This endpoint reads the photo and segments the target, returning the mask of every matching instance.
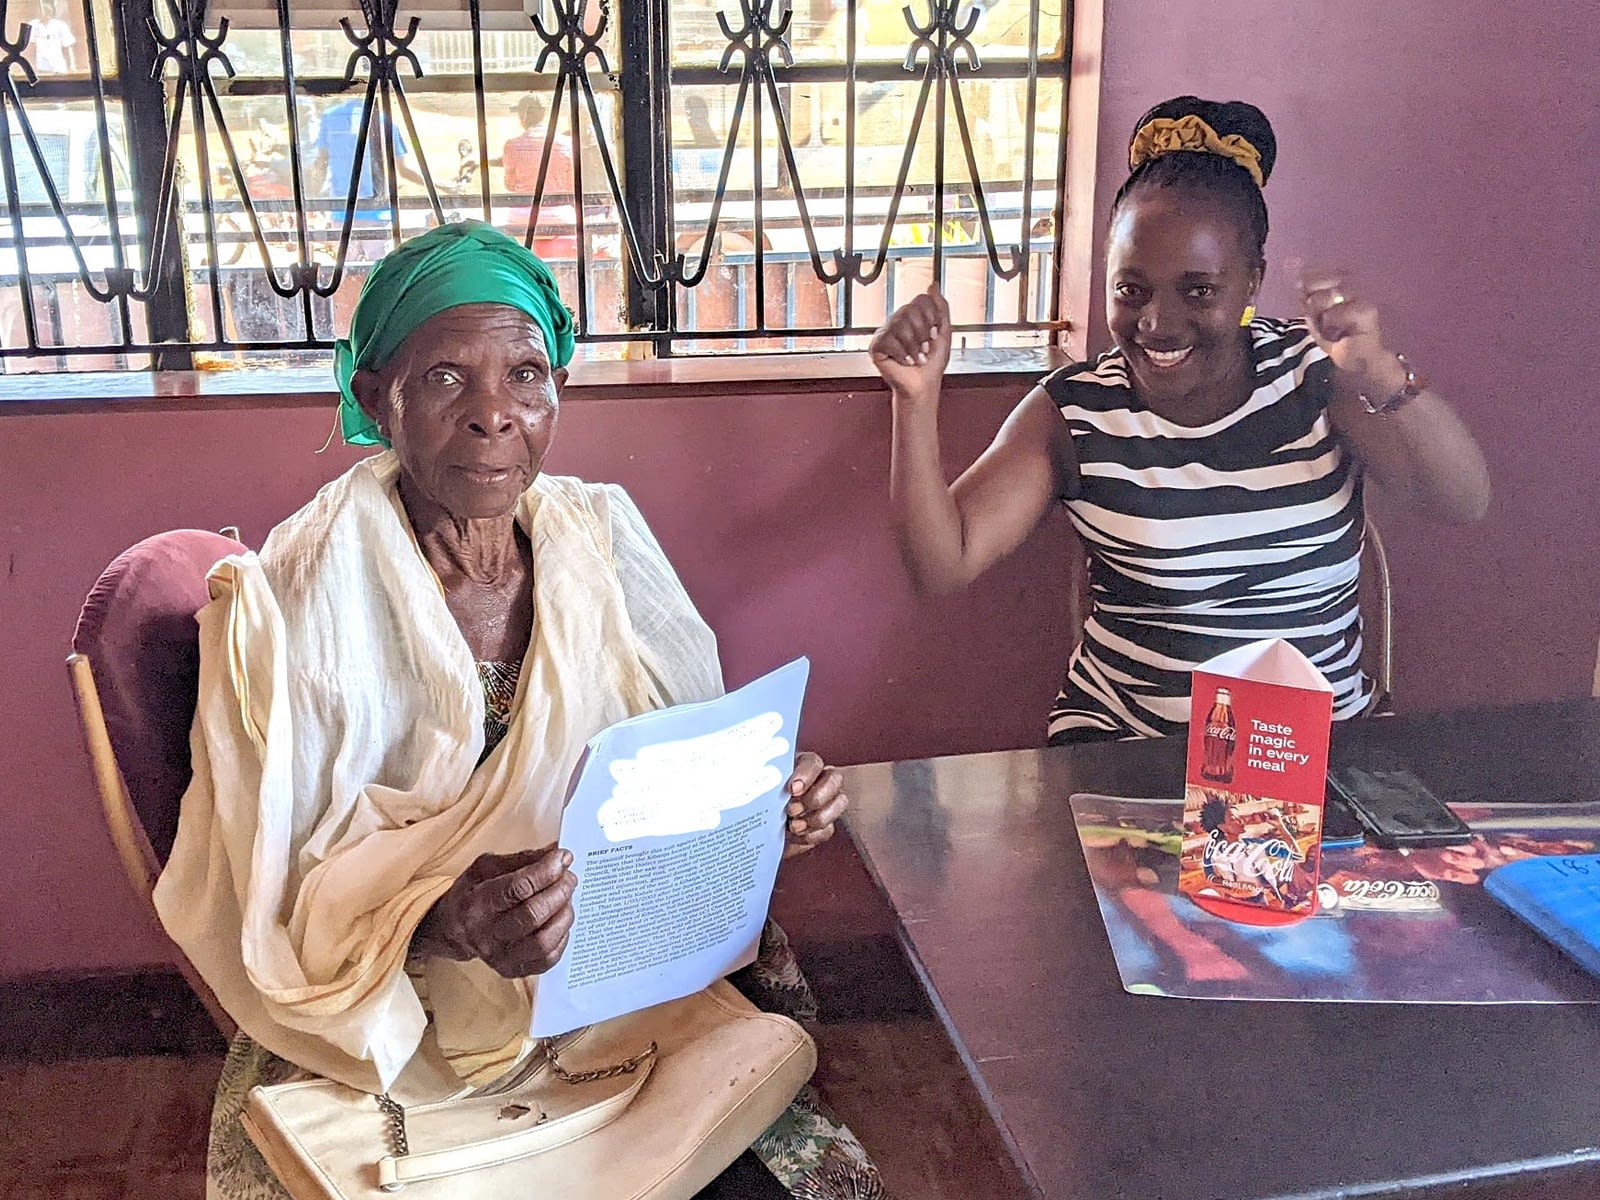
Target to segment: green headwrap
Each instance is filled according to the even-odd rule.
[[[334,372],[341,392],[340,421],[344,441],[360,445],[389,445],[353,395],[351,381],[358,370],[382,368],[416,328],[438,313],[463,304],[498,302],[529,315],[540,326],[552,367],[564,367],[574,352],[573,318],[559,296],[556,280],[548,267],[523,244],[480,221],[443,224],[403,243],[378,263],[364,283],[352,319],[349,337],[336,341]]]

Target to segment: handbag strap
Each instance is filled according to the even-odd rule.
[[[379,1187],[386,1192],[398,1191],[407,1184],[441,1178],[528,1157],[575,1140],[609,1123],[630,1105],[650,1075],[657,1057],[657,1045],[653,1042],[642,1052],[612,1066],[570,1073],[560,1066],[552,1050],[547,1057],[555,1077],[568,1084],[577,1085],[627,1075],[634,1077],[627,1089],[551,1121],[542,1111],[533,1127],[455,1147],[416,1153],[410,1151],[404,1108],[386,1093],[375,1098],[387,1119],[393,1152],[378,1159]]]

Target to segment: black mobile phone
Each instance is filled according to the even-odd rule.
[[[1402,768],[1382,768],[1345,763],[1329,766],[1328,779],[1330,790],[1339,797],[1376,843],[1387,848],[1425,848],[1464,844],[1470,840],[1473,831],[1409,771]]]
[[[1364,840],[1365,830],[1330,782],[1326,789],[1322,829],[1322,842],[1325,847],[1339,847],[1359,845]]]

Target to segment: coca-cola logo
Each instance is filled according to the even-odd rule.
[[[1221,725],[1209,724],[1205,727],[1205,736],[1231,741],[1236,739],[1235,730],[1231,727]]]
[[[1209,879],[1286,885],[1292,876],[1295,863],[1303,859],[1294,845],[1280,837],[1245,837],[1235,841],[1226,841],[1217,830],[1207,839],[1202,855],[1203,871]]]
[[[1436,883],[1429,881],[1366,880],[1350,880],[1345,883],[1344,892],[1348,897],[1365,899],[1382,900],[1414,899],[1439,900],[1439,890]]]

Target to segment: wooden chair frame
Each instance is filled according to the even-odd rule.
[[[1375,683],[1373,699],[1366,711],[1367,715],[1391,714],[1394,688],[1394,636],[1393,585],[1386,545],[1369,516],[1365,521],[1363,547],[1360,566],[1360,592],[1366,665]]]
[[[117,854],[132,889],[141,902],[153,926],[165,936],[152,898],[162,867],[129,794],[111,742],[91,663],[86,655],[73,652],[66,661],[103,814]],[[200,975],[177,946],[173,945],[173,961],[224,1036],[231,1039],[237,1028]]]

